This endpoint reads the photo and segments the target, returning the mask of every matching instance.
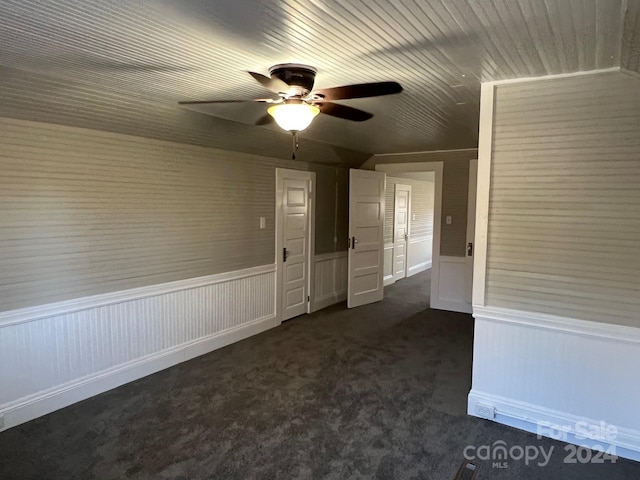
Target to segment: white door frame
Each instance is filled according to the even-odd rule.
[[[377,163],[375,169],[386,173],[391,176],[404,173],[417,172],[434,172],[435,176],[434,195],[433,241],[432,246],[432,260],[430,301],[438,298],[440,252],[441,223],[443,172],[443,161],[438,162],[427,162],[395,163],[391,164]],[[382,157],[379,161],[384,161]]]
[[[412,195],[412,186],[407,184],[396,183],[394,187],[394,201],[393,224],[393,266],[392,273],[394,282],[400,279],[400,277],[396,276],[395,266],[396,252],[396,231],[397,205],[397,195],[399,190],[402,189],[408,191],[407,218],[407,239],[405,243],[405,262],[404,275],[402,278],[406,278],[408,275],[409,267],[408,267],[410,235],[411,235],[411,217]]]
[[[472,313],[473,274],[475,253],[475,229],[477,202],[477,183],[478,163],[478,159],[471,159],[469,167],[468,207],[467,213],[466,252],[467,281],[468,303],[468,313]],[[469,245],[471,245],[471,255],[469,255]]]
[[[299,170],[276,168],[276,186],[275,190],[276,198],[275,206],[276,210],[275,215],[275,253],[276,275],[275,297],[276,319],[278,323],[282,323],[282,290],[283,268],[282,258],[283,240],[283,216],[282,203],[284,179],[288,178],[310,180],[310,191],[308,223],[308,227],[309,237],[307,242],[308,282],[307,280],[308,297],[306,309],[306,313],[311,313],[312,297],[314,293],[314,278],[315,274],[314,270],[315,250],[315,216],[316,194],[316,176],[315,172]]]

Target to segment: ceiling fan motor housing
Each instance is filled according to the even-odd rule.
[[[312,90],[314,83],[317,70],[310,66],[295,64],[278,64],[269,69],[271,77],[275,77],[287,83],[292,89],[289,93],[289,95],[296,96],[305,96]]]

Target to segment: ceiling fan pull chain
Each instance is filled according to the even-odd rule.
[[[298,136],[298,132],[296,131],[292,131],[292,138],[293,142],[292,149],[292,160],[295,160],[296,158],[295,152],[298,150],[299,145]]]

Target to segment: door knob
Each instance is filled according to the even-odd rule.
[[[467,256],[471,257],[473,254],[473,243],[469,242],[467,246]]]
[[[286,262],[289,255],[289,253],[286,247],[284,248],[283,249],[283,262]]]

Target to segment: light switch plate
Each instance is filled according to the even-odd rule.
[[[260,229],[265,229],[266,227],[266,217],[260,217],[260,221],[259,226],[260,224]]]
[[[448,215],[446,217],[446,223],[447,225],[451,225],[452,223],[452,216]]]

